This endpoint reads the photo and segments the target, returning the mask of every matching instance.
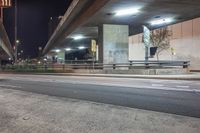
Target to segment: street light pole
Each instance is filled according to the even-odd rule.
[[[17,63],[17,55],[18,47],[17,34],[17,16],[18,12],[17,7],[17,0],[15,0],[15,35],[14,36],[15,40],[14,38],[15,44],[15,63]]]
[[[3,24],[3,7],[1,7],[1,20]]]

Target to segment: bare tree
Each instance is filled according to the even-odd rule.
[[[170,48],[170,39],[171,33],[167,28],[167,27],[165,28],[157,29],[152,31],[150,37],[151,43],[153,47],[157,47],[157,50],[156,55],[158,61],[159,59],[159,55],[160,55],[162,51],[167,50]]]

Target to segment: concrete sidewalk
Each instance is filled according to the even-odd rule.
[[[5,88],[0,88],[0,132],[3,133],[176,133],[199,133],[200,129],[200,118],[195,118],[189,117],[176,115],[143,110],[130,108],[111,105],[91,102],[77,100],[64,98],[59,98],[51,96],[37,94],[20,91],[13,90]]]

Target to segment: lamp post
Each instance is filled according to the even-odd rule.
[[[15,63],[17,63],[17,56],[18,46],[20,42],[21,41],[17,40],[17,10],[18,12],[17,7],[17,0],[15,0],[15,36],[14,34],[15,40],[14,38],[15,42]]]
[[[38,58],[40,59],[42,55],[42,47],[40,45],[38,48],[39,52],[38,53]]]
[[[15,49],[14,53],[15,51],[14,55],[15,53],[15,63],[17,63],[18,55],[18,47],[20,44],[20,40],[17,40],[16,38],[15,45],[14,49],[15,47],[14,51]]]

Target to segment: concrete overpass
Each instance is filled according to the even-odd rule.
[[[80,43],[80,41],[75,42],[74,39],[77,35],[83,35],[87,39],[96,39],[99,46],[99,61],[105,63],[127,61],[128,59],[128,36],[143,32],[142,31],[142,25],[146,25],[151,29],[155,29],[161,27],[181,22],[195,18],[200,16],[200,0],[187,1],[189,0],[149,0],[148,1],[144,0],[92,0],[94,1],[87,0],[74,0],[71,5],[66,12],[63,18],[52,36],[43,51],[43,54],[46,54],[53,49],[60,48],[65,48],[71,46],[77,47]],[[108,61],[111,59],[108,56],[112,57],[112,61]],[[114,57],[116,55],[120,55],[120,57]],[[130,14],[126,15],[128,10]],[[163,22],[160,25],[159,22]]]
[[[14,53],[10,42],[5,29],[1,21],[0,22],[0,60],[8,60],[6,59],[11,58],[13,59],[14,57]]]

